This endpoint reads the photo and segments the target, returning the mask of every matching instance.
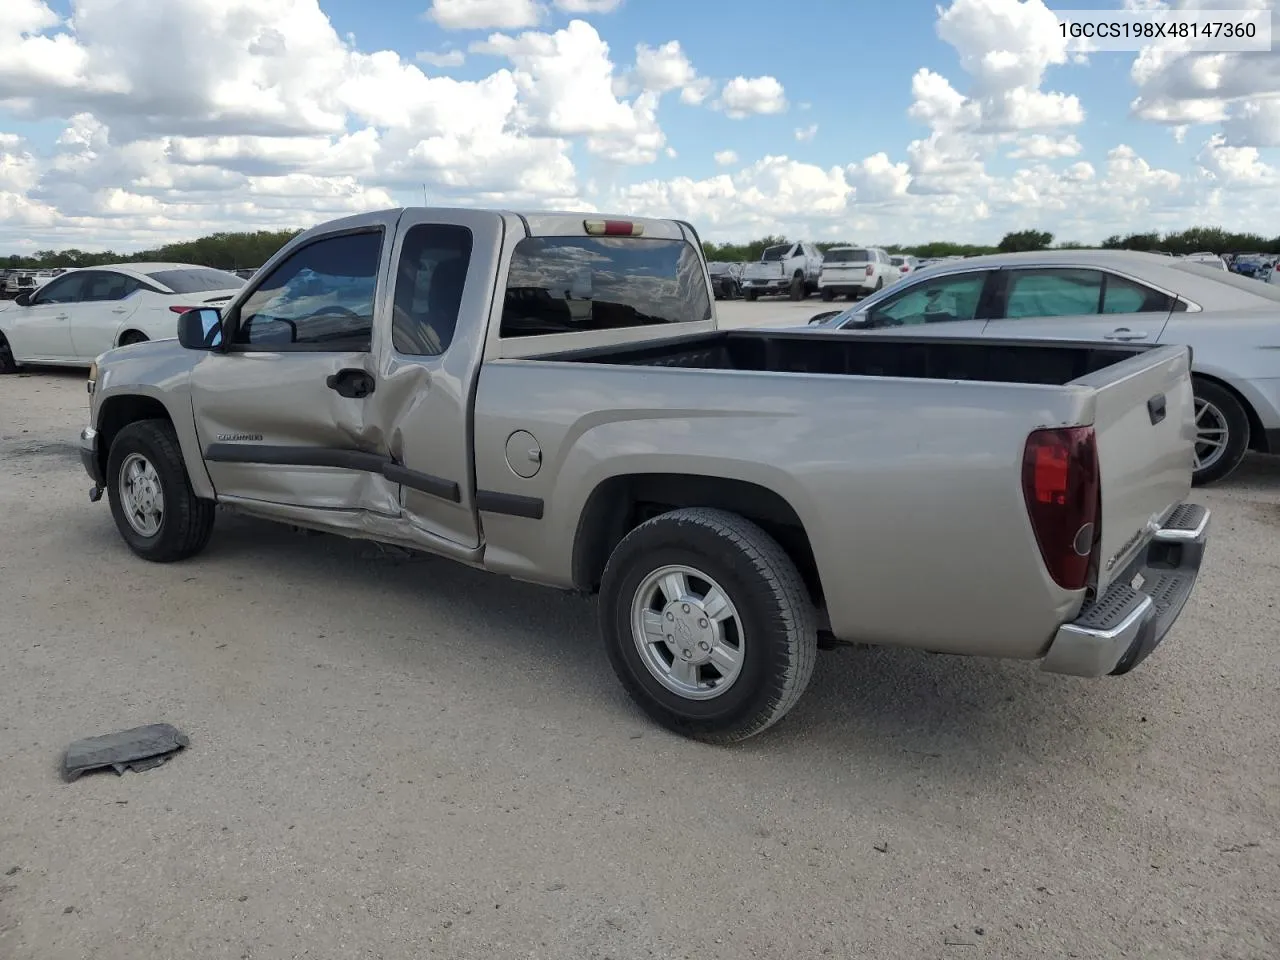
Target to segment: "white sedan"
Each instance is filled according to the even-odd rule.
[[[150,340],[171,339],[177,336],[177,316],[188,309],[204,306],[219,306],[229,300],[245,283],[233,273],[195,265],[175,263],[128,263],[70,270],[15,300],[0,304],[0,373],[12,372],[22,365],[89,365],[99,355],[115,347]]]

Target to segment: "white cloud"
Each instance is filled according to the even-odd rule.
[[[465,63],[466,56],[463,51],[455,49],[441,52],[423,51],[417,53],[415,59],[419,62],[439,68],[448,68],[460,66]]]
[[[1043,134],[1034,134],[1019,140],[1017,146],[1007,154],[1012,159],[1037,159],[1062,158],[1078,156],[1084,148],[1073,134],[1060,139],[1047,136]]]
[[[621,7],[623,0],[554,0],[554,5],[559,11],[570,14],[580,14],[584,15],[612,13]]]
[[[586,137],[588,150],[618,163],[652,163],[667,141],[655,118],[660,94],[648,89],[631,101],[619,100],[614,91],[617,79],[607,45],[592,25],[582,20],[575,20],[553,34],[528,32],[515,36],[496,33],[485,42],[472,45],[473,52],[505,56],[514,66],[513,78],[519,94],[516,119],[533,137]]]
[[[715,153],[713,158],[718,166],[729,166],[736,165],[739,161],[739,156],[735,151],[726,149]]]
[[[680,89],[683,103],[694,105],[702,103],[709,94],[712,86],[712,81],[699,75],[678,41],[673,40],[655,48],[642,43],[636,46],[636,61],[633,73],[636,82],[643,89],[661,94]]]
[[[773,76],[762,76],[749,79],[738,75],[723,86],[717,106],[733,119],[741,119],[753,114],[767,115],[785,112],[788,106],[783,85]]]
[[[812,141],[816,136],[819,128],[817,124],[812,124],[805,127],[795,129],[794,134],[797,141],[804,142]]]
[[[427,15],[443,28],[456,30],[477,29],[517,29],[535,26],[542,20],[545,8],[535,0],[433,0]]]

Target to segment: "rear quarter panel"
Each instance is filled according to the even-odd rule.
[[[475,408],[476,475],[480,488],[544,500],[542,520],[484,514],[485,566],[524,579],[571,587],[573,546],[579,517],[594,488],[611,477],[635,473],[679,473],[734,479],[763,486],[785,498],[801,519],[814,550],[834,632],[845,639],[968,654],[1027,658],[1042,655],[1055,628],[1077,611],[1084,594],[1058,589],[1044,570],[1022,499],[1020,467],[1026,435],[1035,427],[1082,422],[1093,394],[1086,389],[880,378],[840,377],[502,360],[483,366]],[[505,444],[515,430],[529,430],[542,448],[542,465],[536,477],[522,480],[505,462]]]

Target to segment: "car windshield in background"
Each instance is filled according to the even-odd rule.
[[[892,256],[890,259],[891,264],[896,266],[900,266],[904,265],[906,261],[904,257],[898,256]]]
[[[145,274],[156,282],[179,294],[191,294],[210,291],[237,289],[244,285],[244,280],[232,273],[209,268],[164,269]]]
[[[867,262],[872,259],[867,250],[859,249],[832,249],[824,253],[823,263]]]
[[[503,337],[533,336],[567,332],[613,329],[659,324],[705,321],[713,316],[701,262],[694,248],[684,240],[575,237],[537,237],[520,240],[513,252],[500,331]]]
[[[723,262],[708,262],[708,270],[711,276],[721,276],[731,273],[731,264]]]
[[[767,248],[762,252],[761,261],[779,261],[785,259],[786,255],[791,249],[791,245],[787,244]]]
[[[1268,300],[1280,302],[1280,288],[1273,285],[1260,283],[1258,280],[1221,270],[1209,265],[1191,260],[1180,260],[1173,265],[1175,269],[1209,279]]]

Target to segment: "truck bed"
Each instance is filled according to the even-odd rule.
[[[1053,385],[1065,385],[1151,348],[1139,345],[1062,341],[1050,343],[1010,340],[878,336],[870,339],[837,332],[730,330],[632,346],[597,348],[543,355],[539,360],[711,370],[813,374]]]

